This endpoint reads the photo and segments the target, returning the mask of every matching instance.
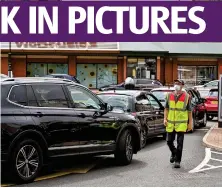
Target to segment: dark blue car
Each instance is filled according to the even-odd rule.
[[[44,76],[47,77],[51,77],[56,78],[67,79],[79,84],[80,84],[80,81],[75,77],[77,76],[73,76],[66,74],[51,74],[49,75]]]

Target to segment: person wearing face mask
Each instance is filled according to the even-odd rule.
[[[169,93],[166,97],[166,101],[164,113],[164,124],[166,128],[167,136],[167,145],[168,145],[171,152],[170,162],[173,163],[175,168],[180,168],[180,166],[182,155],[184,137],[184,133],[192,130],[192,113],[190,100],[190,96],[187,92],[182,90],[184,86],[184,82],[181,80],[175,80],[174,83],[174,87],[175,91],[171,93]],[[174,146],[174,142],[176,135],[177,137],[177,147]]]

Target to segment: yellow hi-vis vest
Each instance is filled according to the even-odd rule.
[[[172,93],[168,94],[168,100],[169,108],[167,121],[168,121],[166,128],[166,131],[169,132],[173,132],[174,130],[177,132],[186,132],[187,128],[188,120],[188,112],[186,108],[188,103],[189,98],[189,94],[185,92],[183,92],[176,103],[174,93]]]

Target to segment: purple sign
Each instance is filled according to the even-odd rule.
[[[0,2],[0,18],[1,22],[0,27],[0,42],[65,42],[155,42],[222,42],[222,26],[221,22],[222,14],[222,2],[195,2],[159,1],[84,1],[62,1],[58,2]]]

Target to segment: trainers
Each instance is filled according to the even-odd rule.
[[[175,156],[173,155],[171,155],[170,160],[171,163],[174,163],[175,161]]]
[[[180,163],[179,162],[175,162],[174,167],[175,168],[180,168]]]

